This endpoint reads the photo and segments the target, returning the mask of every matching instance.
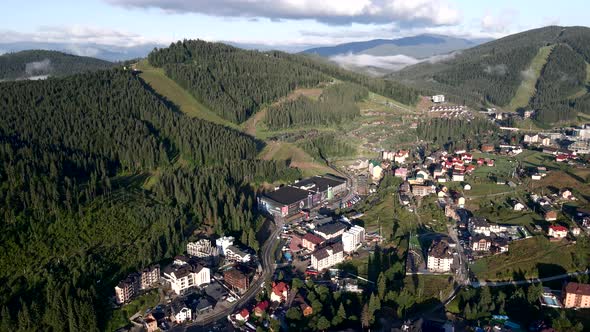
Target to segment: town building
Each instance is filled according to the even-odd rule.
[[[245,293],[248,290],[250,283],[249,277],[245,274],[235,268],[224,271],[223,275],[226,285],[231,289],[241,294]]]
[[[289,217],[301,212],[302,209],[308,209],[317,206],[326,201],[332,200],[338,195],[346,191],[347,187],[347,180],[333,175],[327,174],[322,176],[316,176],[299,181],[291,185],[282,187],[274,191],[265,194],[258,198],[258,204],[260,209],[278,217]],[[370,169],[373,164],[369,164]]]
[[[179,300],[172,303],[171,302],[170,309],[170,320],[176,323],[177,324],[181,324],[192,319],[192,313],[190,309],[183,302]]]
[[[432,96],[431,100],[433,101],[431,102],[438,103],[444,103],[445,101],[445,96],[443,95],[435,95],[433,96]]]
[[[187,254],[194,257],[205,258],[216,257],[218,254],[218,248],[212,244],[212,242],[208,239],[201,239],[195,242],[187,242]]]
[[[288,287],[286,283],[281,281],[282,282],[274,283],[273,281],[272,292],[271,290],[270,298],[271,302],[276,302],[280,303],[285,302],[288,296]]]
[[[401,178],[402,180],[406,180],[406,179],[408,176],[408,170],[407,168],[399,167],[401,168],[396,168],[394,172],[394,176],[397,177]]]
[[[362,226],[355,225],[348,230],[343,233],[342,236],[343,249],[345,253],[350,253],[355,251],[361,246],[365,239],[365,230]]]
[[[153,266],[146,268],[141,271],[140,278],[141,278],[140,283],[140,290],[146,290],[151,288],[157,285],[160,279],[160,266],[158,265],[153,265]]]
[[[332,222],[326,223],[314,229],[314,233],[319,236],[327,240],[335,238],[342,235],[346,229],[346,225],[340,222]]]
[[[155,332],[159,330],[158,327],[158,323],[152,313],[148,313],[144,318],[143,322],[144,328],[146,332]]]
[[[469,230],[471,234],[482,234],[489,237],[491,234],[490,226],[486,219],[485,218],[477,217],[471,217],[469,220]]]
[[[559,225],[553,225],[548,227],[548,234],[549,236],[557,239],[561,239],[566,237],[568,233],[568,229],[566,227]]]
[[[412,194],[415,196],[421,196],[419,197],[427,196],[431,194],[434,194],[436,190],[431,186],[425,186],[416,185],[412,186]]]
[[[258,317],[262,317],[269,307],[269,302],[265,300],[256,304],[253,310],[254,315]]]
[[[234,263],[238,262],[242,263],[246,263],[250,261],[252,256],[248,253],[233,245],[231,245],[225,249],[225,262]]]
[[[541,213],[542,213],[545,220],[546,221],[553,221],[557,220],[557,211],[556,211],[549,205],[541,205],[540,207]]]
[[[165,280],[169,283],[173,292],[179,295],[194,287],[198,287],[210,283],[210,269],[201,265],[184,264],[180,266],[172,265],[164,269],[163,276]]]
[[[315,251],[317,247],[325,242],[325,240],[321,237],[311,233],[308,233],[303,237],[302,242],[302,246],[310,251]]]
[[[219,254],[225,256],[226,254],[226,249],[231,246],[232,246],[235,240],[235,238],[231,236],[225,236],[221,237],[216,240],[216,244],[217,250]]]
[[[565,308],[590,308],[590,284],[585,284],[570,282],[564,286],[563,291],[563,303]]]
[[[117,304],[123,304],[131,301],[134,297],[138,295],[140,286],[140,276],[136,273],[132,273],[125,279],[119,282],[115,288],[115,292],[116,300]]]
[[[477,252],[485,251],[489,251],[492,243],[491,239],[489,237],[480,235],[476,235],[472,237],[471,242],[471,249],[474,251],[479,251]]]
[[[448,242],[443,240],[438,241],[434,241],[429,250],[427,260],[427,267],[429,271],[442,273],[450,271],[452,266],[453,258]]]
[[[244,322],[248,321],[250,315],[249,311],[245,308],[239,312],[239,313],[235,315],[235,318],[237,321]]]
[[[344,260],[344,255],[343,246],[342,242],[338,242],[320,249],[314,252],[311,256],[311,263],[312,267],[318,271],[331,267],[340,263]]]

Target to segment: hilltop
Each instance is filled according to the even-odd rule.
[[[425,95],[440,92],[446,94],[448,99],[457,103],[464,103],[476,107],[498,107],[510,111],[515,111],[521,108],[537,110],[535,118],[538,122],[548,124],[575,120],[579,112],[588,112],[590,101],[588,90],[590,51],[590,29],[583,27],[569,27],[549,26],[512,35],[465,50],[449,59],[435,63],[423,62],[406,68],[388,77],[422,90]]]
[[[14,53],[8,53],[0,56],[0,80],[28,79],[43,78],[50,76],[64,76],[84,72],[110,68],[116,64],[110,62],[94,58],[73,55],[57,51],[37,50],[28,50]]]

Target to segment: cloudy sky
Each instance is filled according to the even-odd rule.
[[[423,33],[435,33],[466,37],[500,37],[511,33],[551,24],[570,25],[588,24],[586,0],[568,0],[557,3],[549,0],[305,0],[42,0],[20,0],[3,3],[0,24],[0,43],[17,42],[45,42],[90,43],[127,47],[155,43],[166,44],[177,39],[190,38],[283,46],[287,45],[305,47],[379,38],[395,38]]]

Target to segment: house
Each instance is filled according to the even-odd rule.
[[[549,236],[557,239],[561,239],[566,237],[568,233],[568,229],[566,227],[559,225],[551,225],[553,226],[549,226],[548,233]]]
[[[582,228],[575,226],[571,228],[572,235],[577,236],[579,236],[581,233],[581,229]]]
[[[464,207],[466,202],[465,198],[461,196],[456,199],[456,203],[458,207],[462,208]]]
[[[434,168],[433,173],[433,177],[436,178],[444,176],[446,172],[440,165],[438,165]]]
[[[371,169],[370,172],[373,180],[380,180],[383,174],[383,169],[380,165],[376,165],[374,166],[369,168]]]
[[[192,319],[192,313],[190,309],[185,304],[185,303],[179,300],[174,302],[170,305],[170,320],[176,323],[177,324],[181,324]]]
[[[526,207],[525,205],[517,201],[513,202],[513,207],[514,211],[523,211]]]
[[[494,152],[495,150],[495,148],[493,144],[482,144],[481,149],[481,151],[485,153]]]
[[[564,189],[566,188],[562,189],[561,188],[560,193],[561,197],[564,199],[570,200],[574,198],[573,193],[568,189]]]
[[[344,255],[343,246],[342,242],[336,242],[336,243],[320,249],[314,252],[311,256],[311,263],[312,267],[318,271],[331,267],[340,263],[344,260]]]
[[[406,206],[410,204],[410,197],[408,195],[404,194],[400,194],[399,196],[400,204],[404,206]]]
[[[490,236],[491,234],[490,226],[486,219],[485,218],[477,217],[471,217],[469,220],[469,230],[471,234],[482,234],[486,236]]]
[[[508,252],[509,248],[509,241],[505,238],[499,237],[497,237],[492,240],[492,244],[490,250],[495,253],[501,253]]]
[[[531,179],[534,180],[541,180],[542,176],[540,174],[536,173],[535,173],[531,175]]]
[[[229,270],[224,271],[223,276],[225,284],[231,289],[241,294],[245,293],[248,289],[250,284],[249,276],[234,268]]]
[[[584,284],[572,282],[568,282],[563,289],[563,303],[565,308],[590,308],[590,284]]]
[[[557,211],[556,211],[549,206],[551,205],[541,205],[541,211],[546,222],[547,221],[553,221],[557,220]]]
[[[485,159],[483,158],[478,158],[477,163],[478,166],[482,166],[485,162]]]
[[[343,249],[345,253],[351,253],[357,250],[361,246],[365,239],[365,230],[362,226],[355,225],[348,230],[343,233],[342,236]]]
[[[239,312],[239,313],[235,315],[235,318],[237,321],[244,322],[248,321],[250,315],[249,311],[245,308]]]
[[[439,183],[446,183],[447,181],[446,177],[442,176],[441,177],[437,177],[436,180]]]
[[[394,159],[395,152],[391,151],[382,151],[382,160],[386,160],[393,161]]]
[[[420,177],[424,180],[428,180],[429,178],[429,173],[423,170],[420,170],[416,172],[416,177]]]
[[[486,159],[486,165],[489,167],[494,167],[495,163],[496,162],[492,159]]]
[[[465,177],[463,173],[457,172],[453,172],[452,177],[452,181],[458,182],[462,182],[465,181]]]
[[[395,155],[394,157],[394,161],[398,163],[403,164],[405,163],[407,158],[409,157],[409,152],[411,151],[405,150],[399,150]]]
[[[435,189],[431,186],[427,186],[416,185],[412,186],[412,194],[415,196],[421,196],[419,197],[427,196],[431,194],[435,193]]]
[[[547,169],[548,168],[539,166],[538,168],[537,166],[537,172],[541,177],[545,177],[547,174]]]
[[[396,177],[398,177],[404,180],[407,178],[408,174],[408,169],[406,168],[397,168],[396,170],[395,168],[394,175]]]
[[[286,283],[281,281],[277,283],[273,282],[272,291],[271,290],[270,298],[271,302],[276,302],[281,303],[285,301],[286,301],[288,294],[288,287]]]
[[[489,251],[492,243],[490,237],[477,234],[471,238],[471,249],[474,251]]]
[[[210,283],[210,269],[199,264],[195,265],[187,264],[180,266],[172,265],[165,268],[163,272],[163,276],[166,282],[168,282],[173,292],[178,295],[182,294],[187,290],[194,287],[198,287]]]
[[[262,317],[269,307],[269,302],[265,300],[265,301],[260,302],[257,304],[256,305],[253,310],[254,315],[258,317]]]
[[[435,95],[431,97],[432,102],[435,103],[444,103],[445,101],[445,96],[443,95]]]
[[[305,302],[300,304],[300,308],[304,317],[307,317],[313,314],[313,308]]]
[[[463,188],[465,190],[463,191],[468,191],[472,189],[472,186],[469,184],[465,184]]]
[[[302,242],[302,246],[310,251],[315,251],[317,246],[322,245],[325,241],[326,240],[317,235],[311,233],[307,233],[303,238]]]
[[[568,155],[560,154],[558,155],[557,155],[555,159],[557,163],[558,162],[564,162],[568,160]]]
[[[540,136],[538,134],[532,135],[525,134],[524,137],[524,143],[538,143],[540,138]]]
[[[442,273],[450,271],[453,260],[453,256],[450,250],[449,243],[443,240],[438,241],[434,241],[429,250],[427,260],[427,267],[429,271]]]
[[[153,332],[158,331],[158,323],[156,319],[154,318],[153,314],[150,313],[145,316],[143,321],[144,329],[148,332]]]

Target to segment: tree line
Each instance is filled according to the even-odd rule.
[[[305,96],[300,96],[296,99],[288,100],[282,102],[269,108],[266,113],[265,120],[270,129],[275,130],[289,128],[294,126],[313,125],[311,126],[338,124],[352,120],[360,115],[360,110],[356,102],[368,97],[368,90],[356,84],[346,83],[340,83],[331,85],[325,89],[317,101]]]

